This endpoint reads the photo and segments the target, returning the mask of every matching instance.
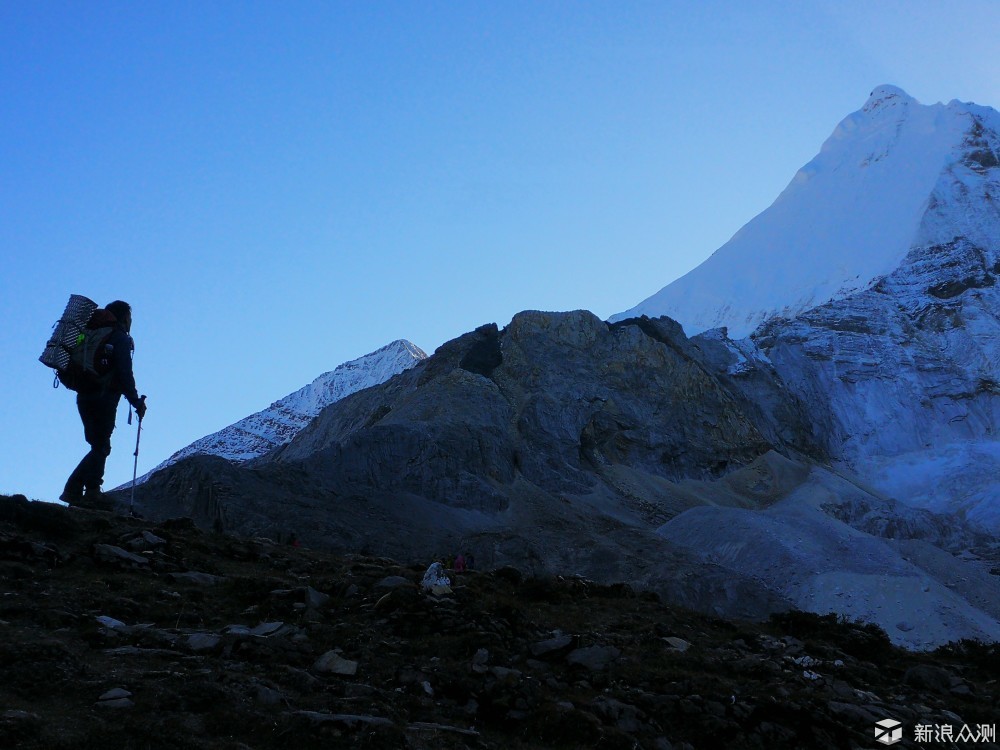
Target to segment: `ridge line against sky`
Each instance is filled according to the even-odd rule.
[[[977,211],[976,202],[986,199],[965,187],[974,196],[946,222],[946,238],[934,237],[949,187],[973,147],[968,142],[974,127],[1000,133],[1000,114],[993,108],[956,101],[924,106],[896,86],[879,86],[863,108],[847,116],[823,144],[817,157],[801,168],[778,199],[700,265],[629,310],[610,317],[615,321],[644,314],[653,317],[666,315],[679,321],[689,337],[715,327],[725,327],[733,340],[751,335],[763,322],[775,316],[789,318],[834,299],[848,297],[894,271],[913,248],[948,241]],[[987,220],[976,233],[988,246],[996,236],[995,227]]]
[[[86,447],[71,398],[48,387],[52,379],[36,359],[70,292],[134,303],[137,381],[149,400],[139,473],[196,439],[243,418],[341,364],[403,337],[430,352],[445,341],[488,321],[504,325],[519,309],[590,309],[602,317],[626,309],[700,263],[777,197],[845,115],[860,108],[875,85],[895,83],[926,105],[955,98],[996,106],[1000,100],[990,33],[1000,26],[1000,4],[990,2],[686,3],[294,3],[36,3],[0,4],[0,235],[5,267],[3,300],[7,445],[0,455],[0,490],[53,500]],[[109,487],[131,478],[133,437],[121,413],[108,472]]]

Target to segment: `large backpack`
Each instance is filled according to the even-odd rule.
[[[111,379],[111,364],[106,355],[105,347],[115,328],[117,321],[114,315],[106,310],[98,308],[96,303],[84,296],[73,294],[62,316],[53,326],[53,332],[39,360],[55,370],[54,387],[61,383],[67,388],[74,391],[96,390],[106,384]]]

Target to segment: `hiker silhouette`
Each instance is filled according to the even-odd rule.
[[[111,451],[111,437],[114,430],[118,404],[123,394],[137,413],[141,422],[146,410],[145,401],[138,396],[132,366],[133,341],[129,333],[132,321],[130,304],[117,299],[102,310],[95,311],[87,325],[90,329],[110,326],[112,330],[98,354],[106,374],[80,385],[77,391],[77,406],[83,424],[85,439],[91,448],[68,478],[60,500],[72,506],[95,508],[111,508],[111,503],[101,493],[107,457]]]

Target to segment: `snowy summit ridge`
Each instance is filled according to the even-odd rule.
[[[612,317],[612,321],[644,315],[655,317],[667,315],[681,322],[688,336],[724,325],[733,339],[746,337],[762,323],[775,317],[790,318],[814,307],[865,290],[896,269],[913,248],[952,240],[940,234],[952,222],[940,213],[939,193],[954,194],[953,181],[968,179],[959,169],[976,160],[984,133],[1000,132],[1000,115],[995,110],[955,100],[947,104],[923,105],[895,85],[877,86],[863,107],[840,122],[814,159],[800,169],[773,204],[746,225],[702,264],[629,310]]]
[[[249,416],[219,431],[204,437],[178,451],[151,471],[144,479],[154,473],[191,455],[200,454],[216,455],[231,461],[242,462],[261,456],[276,447],[288,442],[327,406],[358,391],[383,383],[395,375],[408,369],[428,356],[419,348],[407,340],[397,340],[367,355],[340,365],[333,370],[317,377],[313,382],[277,401],[267,408]]]

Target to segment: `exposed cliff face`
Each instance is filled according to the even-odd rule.
[[[395,380],[389,388],[368,391],[325,413],[286,446],[265,459],[265,463],[308,462],[322,454],[323,472],[345,485],[415,492],[441,503],[480,510],[503,510],[509,504],[509,486],[517,479],[548,493],[585,494],[603,490],[602,472],[609,466],[626,465],[650,476],[670,480],[716,476],[746,464],[772,448],[737,395],[708,370],[678,328],[650,322],[646,333],[637,325],[608,326],[587,311],[561,314],[528,312],[518,315],[502,333],[488,326],[448,344],[426,364]]]
[[[427,363],[396,379],[389,388],[367,391],[340,408],[328,410],[291,442],[266,460],[280,463],[301,462],[323,453],[325,470],[343,483],[413,491],[440,502],[467,507],[504,507],[505,487],[519,477],[547,492],[587,493],[595,489],[595,471],[608,464],[627,464],[664,478],[710,475],[747,463],[771,448],[735,396],[688,351],[656,339],[633,325],[609,327],[590,313],[527,313],[519,314],[502,333],[489,325],[446,345]],[[675,330],[677,341],[687,341]]]
[[[156,475],[138,491],[137,506],[151,516],[190,514],[204,526],[277,536],[294,532],[310,544],[418,559],[467,546],[491,564],[511,563],[537,571],[577,572],[605,580],[627,580],[655,585],[687,603],[734,614],[755,615],[788,605],[751,579],[689,560],[654,537],[654,528],[679,512],[704,502],[688,484],[716,482],[778,447],[763,434],[771,429],[766,419],[726,382],[670,320],[609,326],[589,313],[527,313],[519,314],[504,331],[488,325],[444,345],[435,355],[382,385],[361,391],[331,405],[286,445],[242,468],[205,457],[189,459]],[[715,502],[753,506],[754,495],[726,489]]]
[[[1000,135],[972,116],[962,154],[939,181],[919,231],[926,241],[912,249],[899,266],[868,290],[815,308],[791,320],[774,320],[751,337],[788,386],[809,407],[815,426],[814,436],[834,459],[841,460],[885,492],[920,506],[960,512],[995,532],[1000,530],[1000,503],[996,502],[1000,464],[1000,445],[996,441],[1000,403],[1000,297],[996,286],[1000,263],[1000,173],[990,155],[1000,151]]]

